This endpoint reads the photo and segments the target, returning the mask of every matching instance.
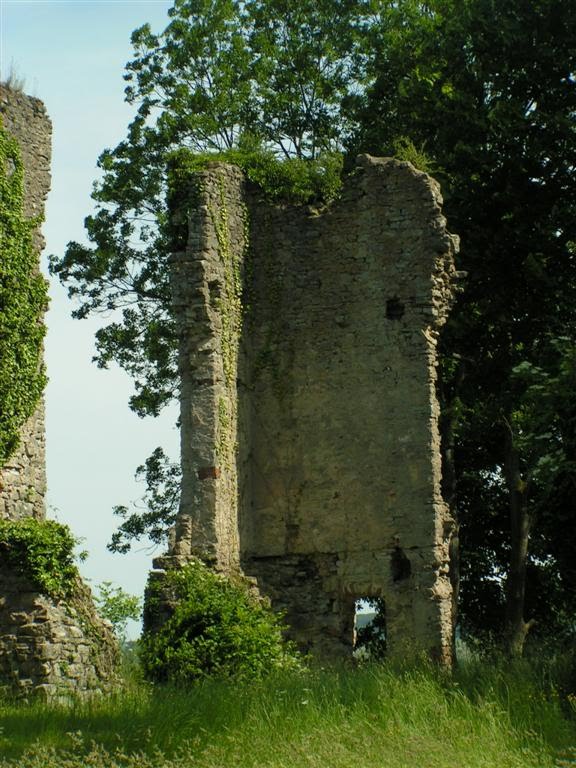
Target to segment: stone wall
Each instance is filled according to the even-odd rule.
[[[0,471],[0,517],[15,520],[30,516],[40,519],[45,517],[46,474],[45,467],[45,433],[44,402],[42,399],[33,415],[21,428],[19,446]]]
[[[50,188],[51,124],[42,102],[0,84],[0,117],[5,128],[17,139],[20,146],[25,172],[24,214],[29,218],[42,217],[44,213],[44,204]],[[0,518],[18,519],[29,516],[43,518],[45,514],[45,499],[46,487],[44,405],[43,400],[30,419],[23,425],[19,447],[0,471]],[[39,226],[34,233],[33,243],[39,258],[44,242]]]
[[[326,659],[351,653],[356,599],[384,597],[389,653],[403,657],[423,650],[449,664],[451,651],[451,590],[448,574],[448,542],[453,524],[440,492],[441,466],[435,386],[437,337],[453,299],[455,237],[447,233],[437,182],[405,162],[362,156],[340,199],[326,208],[275,206],[263,202],[235,168],[217,164],[200,173],[174,216],[186,235],[173,259],[175,307],[181,334],[183,486],[174,546],[159,567],[172,565],[198,553],[225,571],[239,564],[277,608],[285,610],[291,633],[301,646]]]
[[[89,589],[78,579],[73,599],[56,601],[39,593],[27,578],[0,564],[0,582],[2,586],[0,601],[0,689],[21,697],[38,696],[52,700],[67,699],[72,695],[81,696],[96,690],[101,691],[112,687],[117,679],[118,649],[109,624],[100,619],[94,609]]]
[[[118,661],[118,647],[110,627],[96,615],[90,590],[78,579],[70,599],[58,601],[41,594],[24,575],[25,571],[10,567],[4,560],[4,553],[0,551],[0,688],[19,695],[39,694],[47,698],[57,698],[106,688],[113,682]],[[18,141],[23,158],[25,191],[24,212],[27,217],[42,217],[50,183],[51,123],[41,102],[0,84],[0,114],[4,126]],[[41,402],[35,413],[22,428],[19,448],[0,471],[0,518],[18,521],[30,517],[44,520],[46,487],[44,403]],[[34,234],[33,244],[39,258],[44,242],[39,226]]]
[[[238,475],[238,456],[243,454],[245,442],[239,447],[238,404],[239,348],[242,331],[242,280],[247,239],[247,209],[244,199],[244,179],[240,170],[232,166],[216,165],[212,170],[198,176],[195,186],[188,192],[197,204],[186,207],[190,216],[185,223],[186,249],[172,259],[172,287],[174,307],[180,322],[181,434],[181,453],[183,476],[181,504],[186,513],[179,516],[173,555],[201,554],[223,569],[238,568],[240,552],[238,514],[240,487]]]

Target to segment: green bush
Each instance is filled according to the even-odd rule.
[[[76,540],[67,526],[50,520],[38,520],[34,518],[26,518],[20,521],[0,520],[0,558],[18,572],[27,577],[41,593],[56,598],[68,597],[72,592],[78,577],[78,571],[74,561],[74,551]]]
[[[141,659],[145,676],[152,681],[181,683],[197,681],[207,677],[245,679],[257,679],[276,669],[299,667],[298,655],[292,645],[283,639],[280,618],[266,605],[253,596],[243,580],[227,578],[213,571],[196,559],[181,570],[168,572],[165,580],[150,597],[150,610],[167,594],[175,605],[172,615],[159,631],[144,632],[141,645]]]
[[[419,147],[416,146],[411,139],[405,136],[400,136],[393,141],[394,157],[401,160],[410,162],[416,169],[432,175],[438,174],[440,169],[426,152],[424,144]]]
[[[313,160],[298,158],[290,158],[280,159],[271,152],[261,148],[248,146],[217,153],[194,153],[185,148],[173,152],[170,159],[170,174],[169,183],[173,193],[185,185],[191,174],[204,170],[210,162],[222,162],[236,165],[242,169],[250,181],[259,186],[264,197],[271,202],[301,204],[322,202],[327,203],[339,196],[342,184],[343,156],[339,153],[326,153]]]

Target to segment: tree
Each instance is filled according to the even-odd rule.
[[[111,623],[115,634],[120,643],[126,643],[126,633],[128,621],[132,620],[136,621],[140,619],[142,608],[140,598],[129,594],[119,587],[115,586],[109,581],[105,581],[97,586],[98,594],[94,597],[98,609],[99,615]]]
[[[365,4],[352,0],[303,0],[295,4],[289,0],[250,0],[246,5],[247,23],[254,75],[257,84],[255,94],[255,119],[250,129],[264,144],[280,151],[282,155],[315,158],[324,152],[339,150],[350,129],[343,106],[361,84],[365,78],[362,33],[368,18]]]
[[[446,478],[458,484],[444,489],[460,519],[463,548],[463,620],[476,630],[486,624],[491,599],[504,609],[491,619],[506,635],[509,652],[520,654],[530,622],[525,620],[526,590],[531,572],[544,572],[555,545],[544,533],[546,518],[566,515],[561,506],[549,509],[554,495],[533,476],[541,460],[533,450],[546,442],[535,439],[544,425],[526,405],[530,386],[517,372],[527,365],[549,372],[545,341],[560,336],[574,324],[576,263],[574,258],[576,183],[576,98],[575,23],[565,0],[512,4],[494,0],[445,0],[425,4],[408,1],[394,6],[376,40],[376,81],[365,103],[356,145],[375,154],[390,154],[399,136],[405,136],[428,153],[440,172],[450,226],[462,236],[461,267],[468,272],[467,284],[443,336],[441,382]],[[563,469],[573,479],[573,468],[566,462]],[[530,536],[536,545],[531,556],[528,546]],[[564,421],[562,435],[574,428]]]
[[[230,150],[256,157],[260,169],[280,156],[319,160],[321,176],[331,163],[321,153],[341,147],[345,132],[338,105],[355,86],[352,76],[360,77],[361,41],[358,31],[362,25],[363,3],[356,0],[324,0],[318,3],[288,4],[283,0],[175,0],[166,29],[156,36],[146,24],[133,32],[134,58],[126,67],[126,100],[138,108],[124,140],[114,149],[105,150],[97,162],[104,176],[95,186],[96,213],[85,220],[90,247],[70,242],[63,257],[51,257],[50,269],[68,288],[69,295],[79,302],[72,315],[80,319],[94,313],[113,314],[113,321],[97,332],[97,365],[107,367],[114,360],[133,378],[135,390],[129,405],[138,415],[157,415],[178,393],[176,335],[170,303],[169,266],[170,239],[167,206],[169,157],[177,150],[214,153]],[[137,512],[126,520],[111,546],[124,552],[128,536],[151,529],[156,541],[158,517],[136,519]],[[168,518],[173,514],[173,507],[165,507]],[[119,514],[127,516],[126,508],[118,507]]]
[[[104,368],[114,360],[134,378],[136,392],[129,403],[137,413],[155,415],[177,394],[174,329],[170,309],[167,261],[169,246],[166,229],[167,164],[170,153],[185,146],[196,152],[218,152],[237,147],[308,158],[341,146],[344,136],[343,121],[339,119],[339,105],[354,85],[350,74],[361,70],[353,62],[361,59],[358,32],[362,3],[342,0],[336,3],[342,14],[340,23],[334,23],[334,1],[289,8],[279,0],[240,3],[233,0],[177,0],[169,13],[170,23],[161,35],[154,35],[146,24],[131,35],[136,57],[127,65],[126,100],[139,107],[126,137],[115,149],[102,152],[98,164],[104,176],[95,188],[96,214],[86,219],[87,234],[93,248],[70,242],[64,256],[51,258],[51,271],[68,287],[69,295],[81,302],[73,314],[78,318],[119,309],[123,316],[97,333],[97,364]]]
[[[146,536],[156,545],[164,542],[168,531],[175,522],[178,509],[181,473],[180,464],[170,460],[159,446],[136,471],[136,480],[145,479],[146,489],[143,500],[143,511],[139,512],[137,506],[131,511],[124,505],[116,505],[113,513],[124,520],[112,537],[108,547],[112,552],[125,553],[131,549],[132,541]]]
[[[168,264],[169,244],[166,224],[166,161],[171,151],[185,144],[196,150],[219,150],[236,144],[250,86],[238,5],[230,0],[178,0],[170,11],[171,22],[159,37],[145,24],[131,35],[136,57],[127,65],[126,101],[139,106],[126,138],[113,150],[105,150],[97,162],[104,175],[92,194],[97,206],[96,214],[86,219],[87,234],[93,248],[70,242],[63,258],[51,258],[51,271],[68,287],[69,295],[81,301],[73,316],[81,318],[91,313],[119,311],[122,317],[97,332],[97,364],[105,368],[113,359],[133,377],[136,391],[129,404],[139,415],[156,415],[177,395],[176,340],[171,313]]]

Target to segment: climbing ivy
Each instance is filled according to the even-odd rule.
[[[236,383],[237,354],[236,349],[242,322],[242,289],[241,266],[239,259],[231,247],[228,210],[226,206],[224,186],[220,179],[219,188],[219,201],[217,207],[210,207],[209,211],[216,233],[219,254],[224,268],[224,292],[222,298],[218,300],[222,326],[222,352],[224,375],[228,389],[235,389]]]
[[[74,551],[76,540],[67,526],[50,520],[39,520],[29,517],[22,520],[0,520],[0,560],[9,564],[11,568],[29,579],[39,592],[57,599],[71,596],[78,578],[78,571],[74,561]]]
[[[24,188],[24,170],[19,147],[15,139],[7,132],[0,119],[0,233],[0,363],[0,467],[4,464],[17,447],[21,425],[34,413],[46,383],[46,378],[42,361],[42,348],[45,329],[42,319],[47,306],[47,282],[39,272],[33,245],[33,231],[40,221],[26,219],[23,212]]]

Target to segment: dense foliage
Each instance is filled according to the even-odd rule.
[[[134,375],[137,392],[131,404],[141,413],[156,413],[175,391],[174,327],[170,315],[166,263],[168,236],[166,225],[167,160],[183,147],[203,153],[212,151],[325,161],[333,150],[359,151],[380,155],[407,153],[442,181],[448,220],[462,242],[458,266],[468,273],[467,283],[441,340],[442,443],[444,455],[444,494],[460,527],[461,567],[452,577],[460,598],[462,626],[471,634],[491,633],[504,639],[511,654],[521,653],[527,634],[572,634],[576,596],[574,487],[576,483],[576,423],[574,399],[576,343],[576,20],[570,0],[511,3],[503,0],[363,1],[327,0],[294,4],[279,0],[176,0],[165,32],[155,36],[146,25],[134,33],[135,57],[127,69],[127,99],[139,107],[124,142],[100,156],[104,176],[95,193],[100,209],[87,225],[94,249],[73,244],[53,268],[82,302],[77,315],[120,307],[124,319],[99,332],[100,364],[115,359]]]
[[[170,193],[185,185],[191,174],[206,168],[207,164],[214,161],[230,163],[239,167],[245,172],[246,178],[259,188],[262,196],[270,202],[288,202],[295,205],[311,203],[317,201],[328,203],[338,196],[342,183],[343,154],[339,153],[326,153],[315,159],[304,159],[299,157],[279,158],[270,150],[266,150],[257,147],[253,149],[244,147],[229,149],[221,152],[199,153],[184,148],[176,151],[168,157],[168,185]]]
[[[54,598],[63,598],[72,595],[78,576],[78,572],[74,559],[75,539],[67,526],[48,520],[40,520],[30,517],[18,521],[0,520],[0,553],[3,561],[16,571],[29,579],[39,592]]]
[[[4,464],[18,445],[21,425],[34,413],[46,383],[42,359],[42,347],[45,330],[42,316],[47,308],[47,283],[38,271],[37,256],[33,249],[32,234],[39,221],[28,221],[23,214],[23,167],[20,150],[16,141],[3,126],[0,119],[0,251],[2,255],[0,262],[0,404],[0,467]]]
[[[450,227],[461,236],[460,266],[468,272],[468,281],[443,337],[441,387],[445,460],[445,492],[459,521],[462,546],[462,618],[471,631],[506,631],[510,651],[520,653],[527,631],[537,622],[536,630],[557,632],[563,618],[574,609],[574,569],[565,555],[566,541],[575,542],[573,487],[576,480],[574,402],[569,382],[574,382],[574,330],[576,326],[576,171],[576,22],[566,0],[514,4],[491,0],[445,0],[424,6],[416,2],[400,2],[376,40],[375,82],[366,97],[356,145],[380,155],[390,152],[398,134],[407,134],[417,146],[423,145],[440,172]]]
[[[258,679],[276,670],[298,667],[297,656],[291,645],[283,639],[280,618],[268,607],[249,592],[247,584],[219,575],[199,561],[193,561],[182,569],[168,573],[165,581],[149,599],[149,608],[154,610],[154,602],[168,594],[175,604],[173,614],[160,629],[144,633],[141,643],[141,658],[145,677],[154,681],[180,683],[197,681],[207,677],[245,679]]]

